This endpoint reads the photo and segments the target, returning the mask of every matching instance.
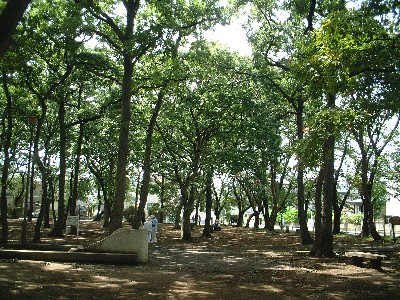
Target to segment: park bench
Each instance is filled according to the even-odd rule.
[[[381,261],[387,256],[383,255],[375,254],[367,252],[345,252],[345,256],[347,257],[351,257],[354,265],[357,266],[361,267],[364,260],[365,259],[369,259],[370,265],[373,268],[379,270],[381,269]]]

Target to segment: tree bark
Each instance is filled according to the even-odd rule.
[[[327,137],[324,143],[323,154],[324,163],[323,166],[323,176],[324,180],[323,187],[323,200],[322,230],[321,255],[324,257],[334,257],[333,244],[332,217],[332,212],[334,197],[334,193],[336,193],[334,182],[334,163],[335,159],[334,154],[335,147],[334,124],[330,121],[326,126]],[[327,108],[332,110],[335,106],[335,95],[331,94],[328,94]]]
[[[48,160],[47,153],[46,151],[43,159],[44,163],[40,160],[39,151],[39,141],[41,125],[36,127],[36,131],[34,145],[34,160],[38,166],[41,175],[42,189],[41,204],[39,214],[35,226],[33,242],[36,243],[41,243],[41,227],[44,220],[46,216],[46,212],[49,208],[48,201],[48,170],[45,164]],[[43,121],[39,120],[38,119],[38,123]]]
[[[59,135],[60,140],[59,167],[59,182],[58,199],[57,220],[55,224],[54,228],[51,234],[53,236],[63,237],[63,231],[65,219],[65,190],[66,168],[66,140],[67,142],[65,119],[65,102],[63,98],[59,105],[59,111],[58,113],[60,130]]]
[[[297,195],[298,203],[297,201],[298,214],[301,236],[303,245],[311,244],[313,241],[309,232],[307,225],[307,213],[305,209],[305,199],[304,176],[304,165],[302,161],[302,158],[298,157],[297,174]],[[304,135],[303,128],[304,130],[303,118],[304,104],[303,99],[299,98],[297,102],[296,118],[297,130],[297,136],[298,140],[302,140]]]
[[[134,65],[132,56],[128,51],[130,50],[124,50],[123,55],[123,69],[122,92],[121,115],[119,137],[119,144],[117,164],[115,191],[115,197],[112,205],[111,216],[109,231],[111,233],[122,227],[123,212],[126,194],[127,184],[126,186],[127,164],[129,153],[129,128],[131,116],[132,79]],[[126,20],[125,31],[120,38],[123,43],[132,40],[133,34],[133,28],[134,22],[140,1],[138,0],[125,0],[126,16]]]
[[[314,244],[312,250],[310,251],[310,255],[318,257],[322,257],[322,249],[321,251],[322,243],[322,198],[323,174],[323,168],[321,167],[315,183],[315,221],[314,225],[315,231],[315,235]]]
[[[212,202],[213,202],[212,195],[213,172],[212,168],[211,167],[207,172],[206,177],[207,175],[206,182],[206,213],[205,224],[203,230],[203,237],[206,237],[211,238],[212,228],[211,222],[211,218]]]
[[[154,109],[148,127],[146,135],[146,145],[143,166],[143,175],[140,194],[140,200],[136,214],[132,224],[133,228],[138,229],[145,221],[145,209],[147,201],[149,191],[151,172],[151,159],[153,140],[153,136],[154,130],[156,123],[157,118],[161,109],[164,97],[164,92],[162,88],[158,94],[157,101]]]
[[[382,238],[377,231],[375,226],[373,213],[372,196],[372,189],[375,171],[373,170],[376,168],[372,168],[370,176],[370,179],[368,179],[368,160],[364,145],[362,142],[362,136],[359,139],[359,144],[361,151],[361,170],[362,186],[361,190],[364,209],[364,217],[362,231],[362,236],[366,237],[370,235],[372,236],[374,240],[381,240]]]
[[[131,56],[125,53],[124,56],[124,72],[122,88],[121,120],[119,138],[119,145],[117,165],[115,198],[112,207],[109,231],[111,233],[122,227],[123,212],[126,194],[126,188],[127,164],[129,152],[129,127],[131,115],[131,98],[132,94],[131,90],[132,86],[133,64]]]
[[[14,34],[17,26],[28,6],[31,0],[8,0],[7,3],[0,16],[0,57],[2,57],[9,47],[11,43],[13,34]]]
[[[4,136],[4,140],[3,151],[4,158],[1,173],[1,200],[0,204],[1,220],[2,229],[1,230],[1,243],[8,243],[8,214],[7,207],[8,209],[7,198],[7,183],[10,165],[10,152],[11,140],[13,131],[12,112],[12,99],[10,93],[8,89],[7,79],[7,75],[5,71],[3,71],[3,87],[6,97],[7,102],[6,107],[5,114],[2,119],[2,132]]]

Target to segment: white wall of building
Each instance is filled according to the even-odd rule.
[[[396,199],[392,198],[391,198],[389,202],[386,203],[386,215],[389,216],[400,216],[400,201]]]

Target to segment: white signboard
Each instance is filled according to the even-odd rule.
[[[78,242],[79,230],[79,216],[67,216],[66,223],[66,239],[67,241],[68,231],[68,226],[76,226],[77,230],[76,231],[77,235],[76,236]]]
[[[67,226],[79,226],[79,216],[67,216],[66,225]]]

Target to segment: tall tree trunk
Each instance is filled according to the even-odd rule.
[[[190,218],[192,211],[193,213],[195,199],[196,189],[193,185],[190,189],[190,191],[188,195],[186,191],[187,199],[187,200],[188,201],[184,202],[183,208],[182,227],[182,239],[186,241],[190,241],[191,239],[191,233]]]
[[[181,227],[181,215],[183,206],[182,199],[180,199],[178,205],[176,207],[175,211],[175,215],[174,228],[176,229],[180,229]]]
[[[340,227],[341,223],[341,217],[343,206],[339,202],[337,190],[338,182],[339,178],[346,155],[347,157],[348,147],[348,138],[346,137],[345,143],[339,166],[335,172],[334,179],[334,188],[335,192],[333,196],[333,210],[334,214],[333,227],[333,234],[337,234],[341,231]]]
[[[234,194],[237,202],[238,212],[239,210],[238,214],[237,227],[242,227],[244,222],[244,214],[247,210],[249,208],[244,208],[243,206],[243,202],[242,195],[237,191],[235,186],[233,182],[232,189]]]
[[[127,165],[129,153],[129,126],[131,118],[132,79],[134,66],[132,54],[127,51],[131,50],[125,50],[123,53],[123,68],[122,91],[121,114],[119,137],[119,142],[115,188],[116,188],[111,211],[111,217],[109,231],[111,233],[122,227],[123,212],[127,187],[126,183],[127,169]],[[124,32],[118,31],[115,33],[120,34],[121,43],[131,42],[133,38],[133,29],[135,17],[140,5],[140,0],[128,0],[124,2],[126,10],[126,22]],[[104,17],[101,15],[100,19]]]
[[[6,105],[5,115],[2,118],[2,132],[4,136],[3,154],[4,158],[1,173],[1,199],[0,203],[1,219],[2,230],[1,231],[1,242],[5,243],[8,242],[8,215],[7,208],[8,210],[7,199],[7,183],[10,165],[10,152],[11,140],[13,131],[12,112],[12,101],[11,96],[8,89],[7,79],[7,75],[5,71],[3,71],[3,87],[6,97],[7,104]]]
[[[20,206],[21,208],[23,204],[23,198],[25,190],[25,175],[24,173],[20,173],[21,181],[21,187],[19,191],[16,191],[16,195],[14,198],[14,205],[13,212],[11,217],[14,218],[20,217],[18,212]]]
[[[307,213],[305,209],[305,199],[304,176],[304,166],[302,158],[298,157],[297,174],[297,200],[298,216],[299,222],[302,241],[302,245],[310,244],[313,242],[307,226]],[[297,102],[296,118],[297,128],[297,137],[299,141],[303,139],[304,129],[303,117],[304,105],[304,99],[299,98]]]
[[[133,66],[132,57],[128,54],[124,52],[124,71],[122,87],[121,119],[119,137],[119,145],[117,166],[116,179],[116,185],[115,198],[112,206],[109,232],[111,233],[122,227],[123,212],[126,194],[127,184],[126,186],[127,164],[129,153],[129,127],[131,116],[132,79],[133,71]],[[127,30],[132,31],[132,23],[127,28]],[[134,18],[130,14],[128,9],[128,18]],[[132,33],[128,35],[130,37]]]
[[[212,201],[213,203],[212,194],[213,173],[213,171],[211,167],[207,172],[206,185],[206,213],[205,224],[203,230],[203,237],[211,237],[212,229],[211,223],[211,219]]]
[[[65,101],[61,100],[59,107],[59,114],[58,112],[60,130],[59,135],[60,139],[59,168],[59,182],[58,199],[57,220],[53,229],[51,233],[52,236],[62,237],[65,220],[65,190],[66,168],[66,143],[67,139],[66,135],[65,116]]]
[[[254,227],[255,229],[259,229],[260,221],[260,212],[258,211],[256,211],[254,215],[255,218],[254,223]]]
[[[31,163],[31,159],[32,155],[31,150],[32,148],[33,130],[32,126],[30,129],[30,137],[28,159],[28,163],[27,178],[25,194],[24,206],[24,210],[23,215],[24,216],[22,225],[21,236],[21,243],[26,243],[27,241],[27,210],[28,206],[29,186],[29,182],[30,182],[29,178]]]
[[[48,228],[50,228],[50,209],[51,199],[53,199],[51,196],[51,182],[50,159],[48,158],[44,163],[46,170],[46,176],[48,189],[47,194],[46,204],[44,212],[44,216],[43,227]]]
[[[31,222],[32,222],[32,218],[34,210],[34,194],[34,184],[35,168],[35,164],[32,160],[30,179],[29,177],[30,181],[29,200],[28,221]]]
[[[183,240],[190,240],[191,238],[190,218],[191,212],[189,209],[188,200],[189,195],[188,194],[188,186],[181,186],[181,195],[182,209],[183,211],[182,215],[181,234]]]
[[[322,229],[322,235],[321,252],[322,256],[327,257],[334,257],[335,255],[333,249],[333,242],[332,219],[332,210],[334,187],[333,181],[334,155],[334,138],[332,134],[328,139],[325,145],[327,147],[325,152],[326,160],[324,165],[324,169],[323,200]]]
[[[372,190],[374,174],[374,168],[372,168],[370,178],[373,178],[368,181],[368,164],[366,151],[362,151],[362,155],[361,159],[362,161],[361,165],[362,189],[361,188],[362,193],[362,197],[364,209],[364,216],[362,232],[363,237],[369,236],[370,233],[374,240],[381,240],[382,238],[377,231],[375,226],[373,213],[372,194]]]
[[[114,186],[109,181],[105,181],[104,184],[103,194],[104,202],[104,218],[103,223],[104,221],[103,227],[105,228],[109,228],[110,226],[110,222],[112,206],[113,199],[112,198],[115,193]],[[110,181],[114,178],[115,168],[115,162],[114,157],[110,157],[109,160],[109,165],[110,167],[108,171],[109,172],[108,177]]]
[[[325,257],[334,257],[333,244],[332,217],[332,212],[334,197],[334,193],[336,193],[334,181],[334,163],[335,159],[334,154],[335,144],[334,127],[333,123],[328,123],[326,129],[328,136],[324,144],[323,157],[324,161],[323,170],[324,183],[323,184],[323,199],[322,232],[321,254]],[[329,94],[328,99],[327,108],[331,109],[335,107],[335,95]]]
[[[159,223],[163,223],[165,219],[165,211],[164,213],[166,199],[165,198],[165,189],[166,191],[165,182],[165,178],[164,174],[162,174],[161,182],[160,201]]]
[[[145,209],[148,195],[149,191],[151,170],[151,159],[153,139],[154,128],[155,128],[157,118],[161,109],[164,97],[164,92],[162,88],[158,94],[158,98],[149,123],[146,136],[146,144],[144,160],[143,165],[143,176],[142,180],[139,205],[136,211],[136,215],[134,219],[132,224],[133,228],[138,229],[145,221]]]
[[[321,165],[319,173],[316,180],[315,189],[315,221],[314,225],[315,231],[315,235],[314,244],[312,249],[310,253],[310,255],[320,257],[322,256],[322,249],[321,251],[322,245],[322,195],[323,179],[324,181],[323,174],[323,169]]]
[[[35,137],[34,148],[34,161],[37,163],[41,176],[42,187],[41,185],[42,192],[41,199],[41,204],[39,214],[35,226],[33,241],[35,243],[41,243],[41,228],[43,221],[45,217],[46,211],[49,207],[47,202],[49,197],[48,194],[48,170],[45,164],[40,160],[39,151],[39,145],[40,127],[38,126]],[[47,152],[45,152],[43,160],[44,162],[48,162]]]
[[[341,223],[342,208],[338,205],[334,205],[333,208],[334,217],[333,220],[333,234],[339,234],[341,231],[341,227],[340,229]],[[333,195],[336,199],[334,201],[338,201],[337,199],[338,198],[337,195]]]
[[[54,175],[53,176],[52,174],[51,179],[49,182],[50,201],[51,207],[51,211],[53,222],[53,224],[56,224],[57,220],[57,217],[55,209],[55,205],[56,191],[55,192],[56,179]]]
[[[71,198],[69,210],[70,210],[70,214],[71,216],[75,216],[76,214],[76,210],[78,198],[78,190],[79,180],[80,168],[80,164],[82,149],[84,133],[84,123],[80,121],[79,128],[79,133],[76,152],[74,171]],[[76,226],[72,226],[71,228],[71,232],[72,234],[76,234],[77,230]],[[80,214],[80,212],[78,212],[78,217]],[[78,107],[79,108],[80,104]]]

